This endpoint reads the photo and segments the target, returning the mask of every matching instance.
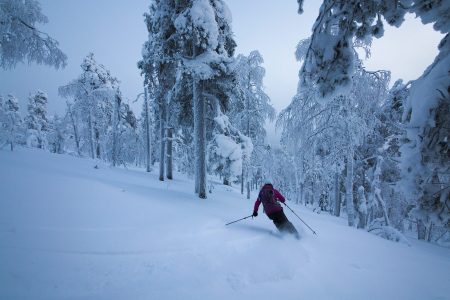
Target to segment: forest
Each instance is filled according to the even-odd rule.
[[[450,35],[450,1],[408,0],[379,0],[361,1],[323,0],[309,38],[298,41],[295,54],[300,66],[297,92],[287,107],[277,114],[264,88],[264,58],[257,49],[248,54],[238,54],[231,25],[231,13],[224,0],[152,0],[141,25],[147,27],[148,39],[142,46],[142,58],[132,67],[142,75],[142,89],[135,101],[142,103],[142,111],[136,112],[124,101],[120,80],[101,63],[102,59],[91,52],[80,63],[79,76],[56,89],[66,101],[65,114],[47,114],[48,95],[39,89],[29,95],[27,108],[19,110],[19,100],[12,94],[0,94],[0,148],[14,150],[18,147],[32,147],[55,153],[89,158],[116,167],[142,167],[148,172],[157,172],[160,181],[171,181],[180,173],[193,179],[192,193],[205,200],[214,192],[213,180],[219,180],[226,186],[237,186],[247,199],[265,183],[271,182],[291,201],[311,208],[316,212],[346,219],[348,226],[359,228],[390,240],[401,240],[406,231],[413,232],[419,240],[441,243],[450,241]],[[0,0],[0,68],[10,70],[22,63],[41,64],[59,69],[65,67],[68,59],[56,40],[39,28],[48,21],[37,0]],[[385,26],[401,27],[406,14],[414,14],[425,24],[432,24],[434,29],[444,35],[435,59],[418,79],[406,82],[392,78],[390,70],[367,70],[362,60],[370,51],[372,39],[382,39]],[[278,147],[267,142],[266,122],[276,122],[281,141]],[[298,0],[298,11],[301,19],[303,0]]]

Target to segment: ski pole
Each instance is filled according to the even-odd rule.
[[[295,217],[296,215],[298,219],[300,219],[301,223],[302,221],[304,225],[305,224],[313,233],[313,234],[317,235],[317,233],[305,222],[289,207],[286,203],[282,203],[288,208],[293,212],[291,213],[294,213]]]
[[[251,215],[246,217],[245,217],[235,221],[225,224],[225,226],[230,225],[230,224],[238,222],[248,218],[253,217],[253,215]]]

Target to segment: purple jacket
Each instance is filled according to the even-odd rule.
[[[272,185],[270,184],[265,184],[260,191],[257,200],[255,201],[254,208],[254,212],[257,212],[261,203],[263,203],[264,211],[267,215],[268,215],[284,210],[281,206],[277,201],[284,203],[285,199],[278,190],[274,189]],[[268,190],[272,190],[273,192],[273,201],[262,201],[262,193]]]

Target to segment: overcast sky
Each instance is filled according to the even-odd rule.
[[[62,70],[56,70],[50,67],[22,64],[11,70],[0,70],[0,94],[12,93],[18,97],[22,113],[26,111],[27,96],[39,88],[49,94],[49,113],[64,113],[65,100],[58,96],[57,89],[78,76],[81,72],[80,65],[84,57],[90,52],[94,52],[98,62],[106,66],[121,82],[121,88],[125,97],[133,101],[142,90],[142,80],[135,63],[140,59],[142,44],[148,38],[142,15],[148,8],[149,0],[41,0],[43,13],[49,17],[49,23],[39,27],[60,42],[60,47],[68,56],[68,66]],[[306,38],[310,35],[313,23],[318,13],[320,1],[314,0],[305,1],[305,14],[297,15],[297,0],[225,0],[229,7],[233,16],[232,26],[238,47],[236,52],[246,54],[253,50],[259,50],[265,60],[266,76],[264,81],[266,90],[278,112],[287,106],[295,93],[298,80],[299,65],[294,58],[295,47],[299,40]],[[367,70],[387,69],[392,71],[393,80],[400,78],[407,80],[416,79],[432,61],[437,54],[437,46],[442,36],[434,31],[429,25],[425,26],[411,15],[401,28],[386,28],[385,37],[373,42],[372,57],[366,62]],[[140,103],[132,105],[137,111],[140,107]]]

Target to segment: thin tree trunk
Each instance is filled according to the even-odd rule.
[[[392,226],[390,225],[390,221],[388,215],[388,214],[384,200],[382,199],[381,192],[378,188],[376,188],[375,195],[375,197],[382,209],[384,220],[385,218],[385,225],[388,226]]]
[[[426,228],[424,223],[421,219],[417,219],[417,225],[418,239],[421,240],[426,240]]]
[[[112,166],[115,167],[117,163],[117,154],[118,134],[118,127],[120,100],[120,99],[116,94],[114,104],[113,127],[113,131],[112,160]]]
[[[431,242],[432,234],[433,224],[430,220],[428,223],[428,227],[427,225],[426,230],[427,228],[426,233],[426,241]]]
[[[198,104],[197,106],[198,110],[198,134],[199,150],[198,154],[199,158],[198,164],[199,170],[199,198],[205,199],[207,198],[206,191],[206,137],[205,106],[205,102],[204,98],[200,92],[198,99],[197,98]]]
[[[200,189],[199,180],[199,143],[200,142],[199,135],[199,119],[200,119],[198,110],[199,102],[198,104],[199,94],[199,82],[193,77],[193,100],[194,122],[194,160],[195,182],[195,193],[198,194]],[[195,46],[194,51],[195,53]]]
[[[295,183],[295,203],[298,204],[301,196],[300,197],[301,190],[300,192],[299,178],[299,174],[298,165],[295,159],[295,157],[292,157],[292,161],[294,169],[294,171],[295,179],[294,177]]]
[[[78,156],[81,156],[80,146],[80,142],[79,138],[78,131],[73,114],[70,104],[68,106],[69,114],[71,121],[74,133],[74,135],[77,151]]]
[[[335,200],[334,210],[334,215],[338,217],[340,216],[341,202],[339,187],[339,175],[337,171],[335,171],[334,186],[334,196]]]
[[[355,216],[353,200],[353,149],[350,149],[348,154],[347,161],[347,168],[346,189],[346,206],[348,218],[348,225],[352,227],[354,226],[354,222]]]
[[[89,134],[90,150],[90,154],[92,159],[95,159],[94,145],[93,134],[92,114],[90,110],[89,112],[88,119]]]
[[[242,158],[242,164],[241,179],[241,193],[243,196],[244,192],[244,171],[245,165],[244,158]]]
[[[95,133],[96,149],[96,158],[99,159],[101,158],[100,140],[100,134],[98,128],[95,128]]]
[[[10,150],[13,151],[14,151],[15,136],[14,132],[14,128],[15,124],[12,122],[11,121],[12,126],[11,124],[10,139]]]
[[[160,99],[161,103],[160,104],[160,162],[159,175],[159,179],[160,181],[164,181],[164,177],[165,165],[164,167],[165,161],[165,127],[165,101],[164,99]]]
[[[300,199],[300,203],[305,203],[306,206],[306,202],[304,198],[304,153],[303,149],[300,156],[299,175],[299,185]]]
[[[172,141],[173,135],[173,128],[168,128],[167,131],[167,157],[166,155],[167,161],[167,179],[172,180],[173,178],[173,139]]]
[[[150,132],[150,126],[149,113],[147,88],[145,87],[144,86],[145,101],[145,105],[144,103],[145,109],[145,121],[146,141],[146,160],[147,158],[146,167],[146,171],[149,172],[151,171],[151,158],[150,139],[151,139]]]

